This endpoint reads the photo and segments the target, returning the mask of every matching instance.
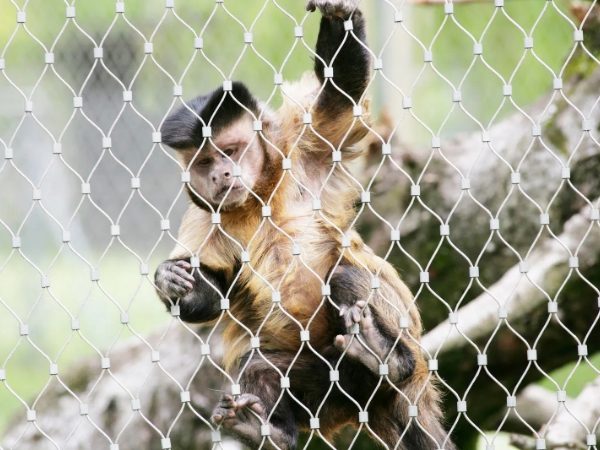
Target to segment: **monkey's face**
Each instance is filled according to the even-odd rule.
[[[262,171],[265,157],[263,148],[256,133],[252,127],[252,117],[246,114],[221,131],[211,139],[199,150],[186,150],[185,164],[189,167],[191,178],[190,182],[193,193],[200,196],[215,208],[220,206],[223,211],[231,210],[243,205],[251,193]]]

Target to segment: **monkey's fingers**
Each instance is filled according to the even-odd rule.
[[[323,16],[333,16],[336,8],[329,0],[311,0],[307,3],[306,10],[312,12],[314,12],[318,8]]]
[[[176,285],[168,284],[162,286],[158,289],[160,294],[166,299],[180,298],[186,295],[189,291],[182,287]]]
[[[194,283],[195,279],[194,279],[193,275],[192,275],[182,268],[177,266],[172,267],[172,272],[178,275],[182,278],[190,282],[190,283]]]
[[[376,328],[375,321],[371,309],[368,304],[364,301],[360,301],[356,303],[357,305],[362,304],[361,308],[361,312],[362,316],[360,321],[360,325],[361,333],[370,332],[370,330]]]
[[[162,290],[165,292],[170,296],[179,297],[183,297],[189,293],[193,288],[186,285],[185,286],[183,285],[172,283],[167,288]]]
[[[350,335],[337,335],[334,339],[334,345],[340,352],[345,352],[347,356],[356,359],[362,360],[361,354],[364,350],[361,344],[357,338]],[[368,357],[369,355],[363,355]]]
[[[337,17],[344,18],[349,16],[356,8],[357,4],[356,0],[311,0],[307,5],[307,11],[313,11],[318,8],[323,16],[330,17]]]
[[[177,266],[181,267],[186,270],[188,270],[192,269],[192,265],[186,260],[179,260],[174,264]]]
[[[168,284],[170,289],[174,289],[176,290],[183,289],[185,294],[186,293],[193,289],[194,285],[189,281],[183,278],[177,274],[173,272],[166,274],[166,280]]]

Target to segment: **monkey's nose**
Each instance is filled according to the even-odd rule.
[[[223,177],[227,179],[231,178],[229,177],[231,176],[229,171],[227,171],[223,173]]]

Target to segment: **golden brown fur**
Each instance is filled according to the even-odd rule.
[[[365,25],[356,0],[309,0],[306,8],[323,13],[316,46],[315,75],[306,75],[297,83],[283,85],[284,103],[274,114],[261,107],[241,82],[232,86],[236,96],[222,89],[190,101],[194,116],[181,109],[172,115],[161,129],[192,178],[187,186],[192,201],[183,219],[175,249],[154,275],[160,297],[167,306],[178,300],[182,319],[194,322],[218,321],[225,324],[225,368],[229,371],[240,368],[240,396],[224,395],[212,414],[212,422],[227,430],[252,447],[296,449],[298,431],[312,426],[313,414],[320,416],[319,434],[329,439],[345,424],[359,426],[356,404],[368,405],[370,427],[383,445],[404,450],[426,450],[446,445],[447,450],[454,450],[441,425],[437,392],[433,385],[418,343],[421,333],[420,318],[409,291],[391,265],[368,248],[353,228],[356,201],[363,187],[349,174],[349,163],[365,153],[359,143],[367,133],[369,104],[363,97],[369,78],[370,54],[364,49]],[[206,139],[197,118],[216,127],[214,137]],[[330,385],[331,367],[339,368],[339,382]],[[251,347],[251,337],[260,337],[259,354]],[[409,404],[418,406],[418,417],[408,417]],[[262,132],[252,131],[252,120],[262,121]],[[347,21],[352,21],[354,39],[345,32]],[[229,309],[220,310],[222,297],[229,297]],[[325,69],[330,63],[335,77],[328,81]],[[191,256],[199,257],[200,267],[193,270]],[[289,387],[280,385],[282,373],[289,377]],[[262,429],[267,422],[271,433],[266,441]],[[360,118],[353,115],[359,105],[364,111]],[[308,343],[301,340],[301,331],[309,333]],[[322,295],[324,287],[331,287],[331,295]],[[263,218],[264,205],[272,212]],[[227,106],[217,114],[216,104]],[[276,292],[281,302],[272,301]],[[341,163],[332,161],[341,155]]]
[[[361,156],[361,150],[351,147],[365,135],[366,129],[350,112],[325,126],[325,115],[317,115],[312,129],[302,123],[302,110],[298,104],[288,100],[275,115],[287,119],[286,123],[271,125],[281,132],[271,134],[268,128],[262,135],[263,144],[272,157],[271,174],[272,185],[263,190],[263,200],[269,200],[269,189],[280,181],[269,202],[272,210],[271,223],[261,217],[260,203],[250,199],[245,207],[222,213],[220,227],[211,224],[211,213],[191,204],[185,214],[178,236],[179,244],[171,254],[170,258],[181,258],[197,254],[204,265],[231,272],[240,258],[242,248],[248,249],[250,263],[244,266],[236,283],[253,293],[252,297],[232,303],[231,314],[255,333],[264,318],[268,318],[260,331],[261,348],[295,351],[299,348],[300,327],[295,321],[308,328],[316,341],[310,343],[317,349],[332,342],[325,318],[321,289],[329,272],[342,259],[365,268],[382,280],[380,294],[372,297],[385,316],[394,321],[393,328],[399,328],[400,316],[411,315],[411,334],[415,340],[420,337],[420,322],[414,306],[407,313],[405,305],[411,305],[411,294],[388,263],[374,254],[355,231],[347,228],[355,215],[354,204],[360,191],[348,175],[339,167],[334,168],[330,178],[325,179],[332,169],[330,143],[343,151],[342,162]],[[232,368],[240,357],[250,350],[249,334],[231,320],[225,331],[227,353],[225,357],[226,368]],[[284,88],[286,93],[307,109],[313,101],[318,84],[305,76],[301,82]],[[313,197],[301,188],[295,180],[321,199],[322,211],[313,211]],[[279,291],[286,314],[278,308],[273,308],[272,290]],[[292,160],[291,176],[280,168],[283,155]],[[350,238],[351,248],[342,249],[343,231]],[[292,238],[302,251],[299,257],[292,254]]]

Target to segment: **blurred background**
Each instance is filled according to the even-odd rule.
[[[169,149],[152,142],[152,134],[180,100],[173,95],[174,86],[181,85],[184,100],[213,89],[225,79],[243,80],[260,99],[277,109],[283,96],[273,83],[275,73],[281,72],[285,80],[295,80],[312,67],[312,52],[318,28],[318,14],[306,15],[302,0],[226,1],[221,5],[210,1],[176,0],[174,8],[165,7],[165,1],[126,0],[125,14],[115,13],[114,1],[0,0],[0,364],[0,436],[5,435],[7,448],[28,448],[17,431],[26,410],[43,402],[57,383],[48,371],[55,363],[64,376],[61,391],[76,390],[87,384],[73,378],[82,362],[108,355],[167,326],[176,326],[155,295],[150,279],[157,264],[168,256],[187,200],[181,188],[180,169]],[[483,283],[490,286],[516,262],[515,251],[524,256],[539,236],[538,205],[564,223],[581,197],[560,183],[560,165],[546,166],[543,154],[558,155],[566,161],[576,149],[551,118],[569,105],[558,93],[548,101],[558,76],[573,89],[597,67],[592,43],[589,54],[575,48],[573,34],[583,17],[569,0],[508,0],[502,9],[487,1],[455,3],[451,16],[439,2],[363,0],[361,4],[367,15],[369,47],[384,69],[374,72],[369,90],[375,122],[369,166],[357,176],[365,186],[372,180],[373,208],[393,224],[399,223],[402,237],[422,221],[433,228],[388,255],[414,291],[428,331],[445,320],[450,309],[479,295],[484,290],[469,284],[468,265],[461,252],[490,261],[480,265]],[[448,170],[452,166],[431,149],[433,136],[453,145],[472,145],[468,137],[478,135],[534,106],[543,112],[545,144],[532,142],[529,122],[525,131],[501,128],[499,134],[521,133],[529,136],[485,182],[496,185],[488,196],[483,188],[468,223],[450,207],[437,208],[445,172],[426,162],[432,154]],[[538,369],[534,382],[543,387],[564,389],[572,397],[598,375],[599,357],[574,364],[556,363]],[[476,426],[452,412],[448,419],[466,448],[487,447],[483,436],[495,436],[495,448],[510,448],[498,417]],[[381,256],[388,253],[388,243],[381,241],[381,220],[371,212],[361,209],[359,230]],[[488,211],[509,214],[508,242],[494,241],[467,230],[489,225]],[[540,196],[510,196],[510,172],[520,164],[524,180],[530,167],[530,187]],[[440,242],[438,223],[425,221],[438,214],[445,219],[457,216],[454,246]],[[387,163],[377,174],[379,135],[392,141],[393,157],[406,173]],[[572,287],[573,297],[595,301],[594,280]],[[588,161],[580,182],[595,193],[596,167]],[[407,186],[421,179],[424,205],[412,205]],[[431,275],[432,291],[423,290],[418,274],[426,268]],[[511,210],[530,215],[534,225],[510,219]],[[444,391],[454,404],[453,389],[462,397],[466,389],[450,383]],[[479,382],[488,384],[490,397],[499,389],[491,376]],[[294,38],[294,26],[303,23],[305,40]],[[597,335],[592,323],[596,310],[591,309],[585,329]],[[444,205],[459,205],[460,186],[456,191]],[[524,50],[524,37],[533,37],[534,51]],[[474,57],[474,43],[481,43],[484,58]],[[253,46],[243,43],[246,30],[253,31]],[[510,100],[502,93],[505,83],[513,86]],[[26,23],[17,23],[17,11],[26,11]],[[75,6],[75,19],[64,18],[69,6]],[[166,377],[162,371],[148,372],[143,377]],[[140,178],[140,189],[131,189],[131,178]],[[111,236],[111,224],[120,226],[120,236]],[[163,219],[170,220],[170,231],[160,231]],[[132,102],[123,101],[123,90],[132,92]],[[202,51],[193,46],[197,37],[203,37]],[[82,195],[82,183],[89,183],[90,195]],[[95,58],[94,47],[103,48],[102,58]],[[145,53],[145,42],[152,42],[152,52]],[[453,100],[454,91],[460,91],[460,104]],[[74,107],[74,97],[80,97],[82,107]],[[423,63],[429,51],[434,64]],[[102,146],[105,137],[112,139],[110,147]],[[96,367],[97,383],[103,378]]]

